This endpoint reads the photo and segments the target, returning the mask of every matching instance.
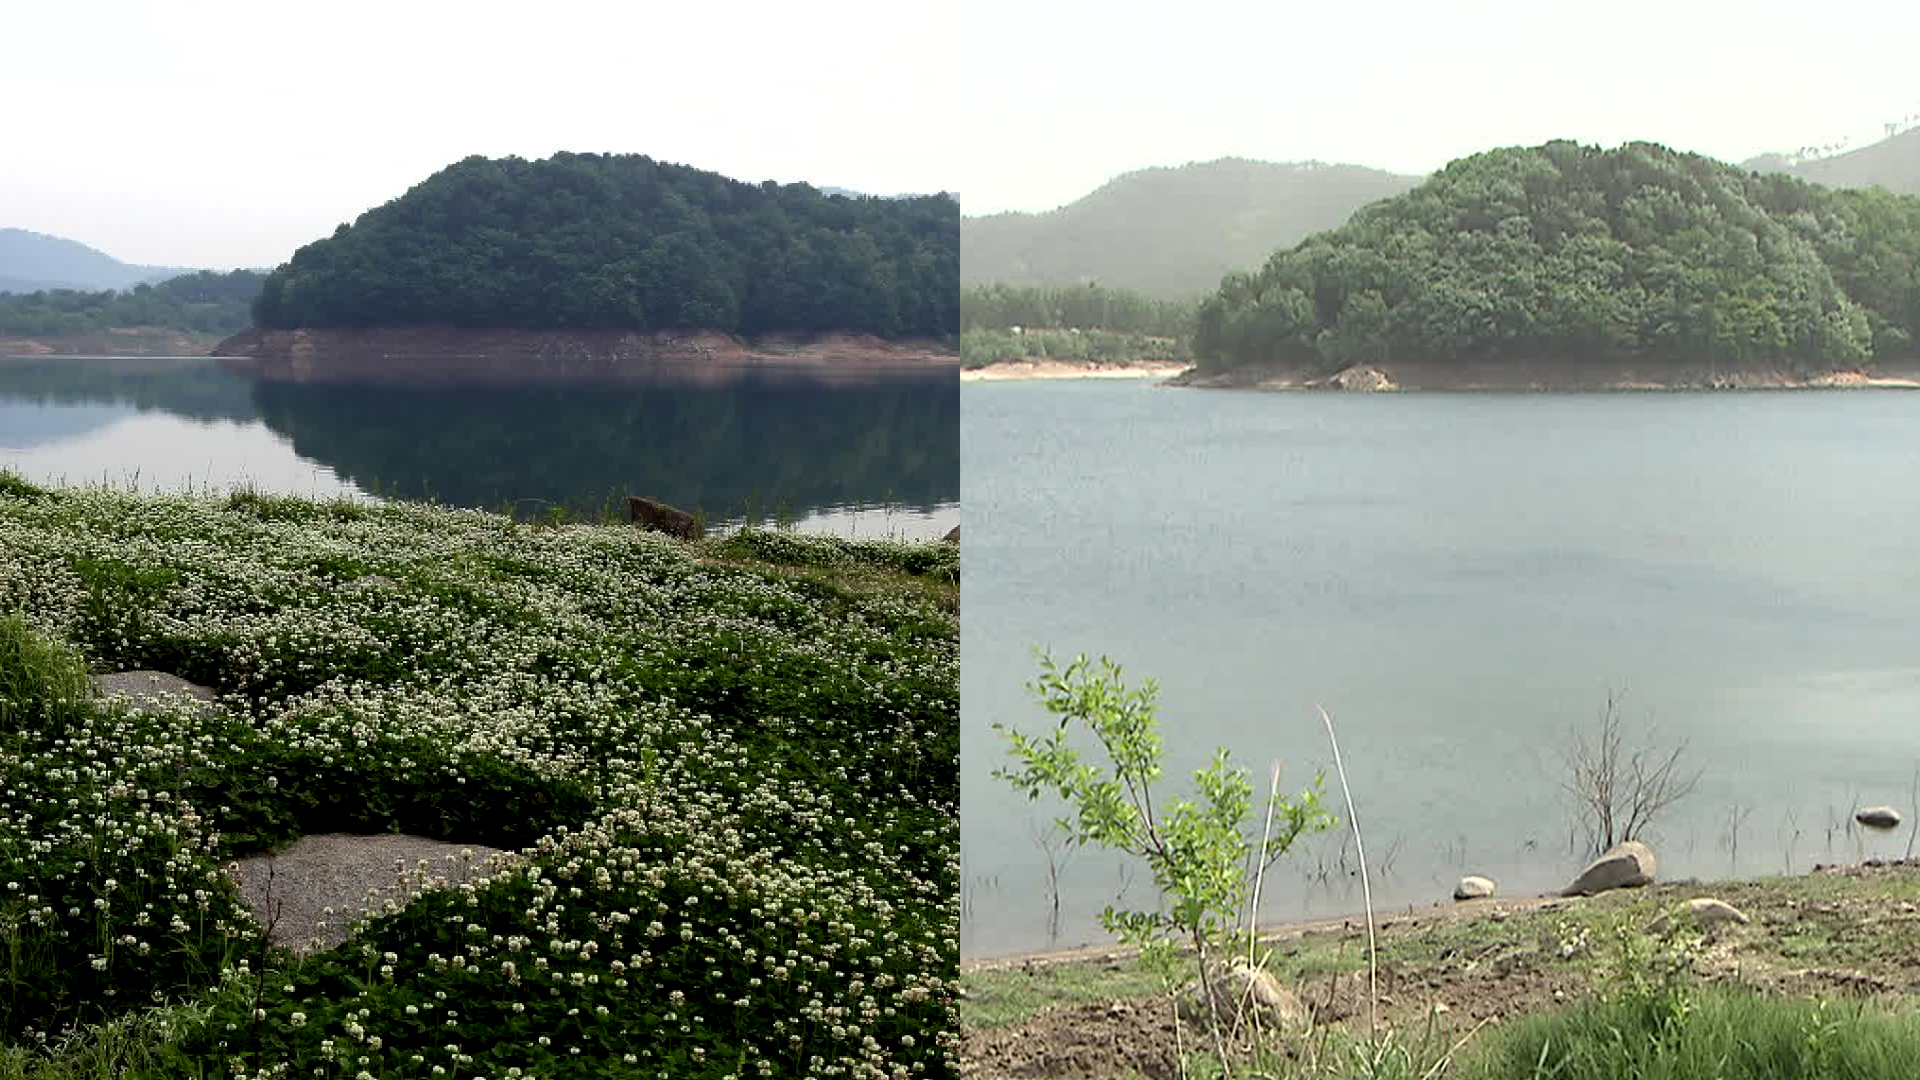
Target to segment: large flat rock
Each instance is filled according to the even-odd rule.
[[[453,843],[405,834],[354,835],[322,834],[302,837],[280,853],[241,860],[235,880],[243,899],[269,933],[269,940],[302,953],[333,948],[346,940],[348,924],[368,911],[378,915],[390,905],[396,910],[430,887],[456,885],[513,864],[519,856],[489,846]]]
[[[217,700],[217,691],[163,671],[133,670],[94,675],[89,678],[101,697],[124,696],[130,698],[135,709],[148,705],[175,705],[184,700],[210,705]]]

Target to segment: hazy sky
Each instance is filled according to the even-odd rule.
[[[963,147],[953,180],[966,213],[1048,209],[1079,197],[1121,171],[1229,156],[1352,163],[1423,175],[1476,150],[1569,138],[1605,146],[1644,139],[1737,162],[1765,151],[1828,144],[1851,134],[1855,148],[1883,136],[1883,123],[1920,112],[1920,5],[1907,0],[1617,0],[1607,3],[1530,0],[1278,0],[1241,3],[1017,3],[994,0],[966,8],[976,39],[953,57],[965,91],[956,133]]]
[[[6,4],[7,55],[0,74],[0,224],[71,237],[134,263],[217,267],[277,265],[303,245],[467,155],[545,157],[558,150],[643,153],[748,180],[805,181],[884,194],[952,188],[956,154],[951,135],[960,94],[946,41],[951,20],[945,9],[903,2],[711,3],[385,0],[177,0],[167,3],[14,0]]]
[[[980,0],[945,7],[913,2],[492,2],[191,0],[22,3],[7,6],[8,61],[0,67],[0,223],[79,239],[130,262],[193,266],[271,265],[466,154],[545,156],[557,150],[638,152],[746,179],[803,180],[877,192],[959,190],[967,213],[1059,206],[1128,169],[1228,156],[1350,162],[1421,174],[1477,149],[1567,137],[1609,145],[1640,137],[1732,159],[1850,136],[1861,146],[1886,122],[1920,111],[1920,82],[1910,76],[1920,5],[1890,0],[1627,0],[1605,5],[1529,0],[1249,0],[1245,3]]]

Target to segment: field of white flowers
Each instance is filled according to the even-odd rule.
[[[687,545],[618,525],[518,523],[498,515],[407,504],[373,506],[257,495],[139,496],[94,489],[43,489],[0,475],[0,1076],[647,1078],[951,1076],[956,1027],[958,886],[958,549],[952,545],[840,540],[761,532]],[[521,864],[369,920],[341,947],[303,957],[271,947],[221,867],[304,834],[390,831],[526,851]],[[136,710],[88,696],[86,672],[157,668],[218,689],[220,708]]]

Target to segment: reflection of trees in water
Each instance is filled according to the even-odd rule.
[[[86,358],[51,356],[0,359],[0,397],[41,405],[115,404],[160,411],[198,421],[229,420],[244,423],[257,419],[250,379],[223,372],[213,358]]]
[[[832,507],[886,502],[926,511],[959,498],[959,386],[950,371],[939,378],[902,377],[853,388],[745,380],[723,389],[618,386],[416,387],[260,383],[253,395],[263,420],[303,456],[323,463],[370,492],[492,509],[515,500],[523,512],[537,512],[550,502],[587,512],[631,492],[717,517],[808,513]]]

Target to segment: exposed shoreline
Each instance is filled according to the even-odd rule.
[[[1776,369],[1729,371],[1710,366],[1682,365],[1663,371],[1612,363],[1565,364],[1516,362],[1475,364],[1401,363],[1350,366],[1332,374],[1273,366],[1251,366],[1204,374],[1196,366],[1170,379],[1167,385],[1192,388],[1287,391],[1382,392],[1578,392],[1920,389],[1920,360],[1893,364],[1831,370],[1812,374]]]
[[[943,343],[913,340],[890,341],[856,334],[766,335],[748,342],[716,331],[533,330],[410,327],[248,330],[222,341],[212,352],[229,371],[270,380],[300,383],[442,380],[504,383],[598,381],[625,383],[724,383],[748,375],[839,382],[873,381],[902,376],[949,374],[958,369],[958,352]]]
[[[960,377],[963,382],[980,381],[1010,381],[1080,379],[1168,379],[1190,370],[1191,365],[1160,362],[1127,362],[1109,363],[1049,360],[998,362],[981,367],[962,369]]]

